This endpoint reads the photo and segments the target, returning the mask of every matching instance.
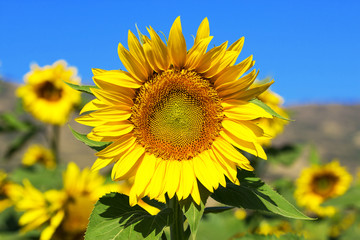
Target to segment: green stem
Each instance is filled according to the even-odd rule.
[[[171,199],[168,198],[166,194],[166,202],[169,208],[173,209],[173,214],[174,212],[173,218],[173,222],[170,226],[170,234],[171,240],[184,240],[184,231],[183,224],[184,226],[183,219],[184,221],[184,216],[179,203],[176,195]]]
[[[51,141],[51,149],[54,155],[55,161],[57,165],[59,162],[59,146],[60,130],[60,126],[58,125],[52,125],[52,133],[50,141]]]

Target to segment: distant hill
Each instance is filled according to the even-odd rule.
[[[282,146],[287,144],[306,143],[312,143],[317,147],[324,162],[330,161],[334,158],[338,158],[354,174],[360,165],[360,105],[340,105],[333,104],[329,105],[309,105],[288,107],[288,109],[291,113],[291,118],[295,120],[287,125],[283,134],[273,141],[275,146]],[[74,161],[83,166],[90,166],[96,158],[93,151],[83,144],[77,141],[72,135],[68,127],[65,125],[62,130],[60,147],[61,153],[65,162]],[[0,81],[0,112],[11,111],[15,106],[16,99],[14,95],[16,85],[6,82]],[[23,151],[19,153],[9,162],[0,162],[0,168],[10,169],[20,162]],[[3,152],[7,144],[14,136],[10,134],[0,134],[0,153]],[[72,120],[69,125],[80,132],[87,133],[89,129],[76,123]],[[44,143],[44,136],[38,136],[34,141]],[[78,115],[74,113],[74,118]],[[299,169],[294,169],[294,171],[299,171]]]

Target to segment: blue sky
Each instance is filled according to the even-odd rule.
[[[123,67],[117,55],[117,46],[119,42],[127,46],[127,32],[129,28],[135,33],[135,22],[142,32],[146,32],[146,26],[151,25],[156,31],[163,31],[167,36],[173,22],[177,16],[181,16],[183,32],[190,48],[198,26],[204,17],[208,17],[210,24],[211,34],[214,38],[212,44],[218,45],[227,40],[231,43],[245,35],[245,44],[239,60],[253,54],[256,61],[255,68],[260,70],[259,78],[271,77],[276,80],[271,89],[284,97],[287,105],[310,103],[360,103],[360,1],[213,1],[66,1],[38,1],[0,0],[0,74],[13,81],[20,83],[24,74],[29,71],[29,64],[35,62],[41,66],[50,64],[59,59],[64,59],[71,65],[77,67],[84,84],[91,84],[91,68],[118,69]]]

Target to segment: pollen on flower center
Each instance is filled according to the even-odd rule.
[[[49,101],[57,101],[61,98],[63,90],[61,88],[57,88],[53,83],[49,81],[45,81],[37,86],[36,88],[36,92],[39,98],[41,98],[45,99]]]
[[[139,143],[144,146],[147,151],[163,159],[181,160],[191,158],[204,150],[209,149],[214,139],[218,136],[221,129],[221,122],[223,115],[219,97],[208,81],[197,74],[186,70],[169,70],[157,75],[156,75],[146,83],[139,91],[132,110],[133,114],[131,120],[135,126],[134,133]]]

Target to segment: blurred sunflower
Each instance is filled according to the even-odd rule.
[[[33,187],[29,181],[24,180],[24,188],[19,185],[15,185],[10,190],[14,200],[15,204],[17,210],[26,212],[19,218],[19,224],[23,226],[22,231],[24,232],[36,229],[42,229],[40,240],[51,239],[82,239],[84,235],[88,222],[89,217],[95,203],[98,199],[106,193],[113,192],[117,192],[121,190],[119,184],[105,184],[105,178],[95,172],[90,172],[89,168],[81,171],[75,163],[70,163],[63,175],[63,180],[64,188],[61,190],[49,190],[43,193]]]
[[[336,210],[333,206],[320,206],[325,200],[339,196],[344,194],[349,187],[353,177],[348,173],[344,167],[340,166],[339,161],[333,161],[323,166],[315,165],[303,170],[296,182],[296,189],[294,195],[299,206],[303,206],[320,216],[331,216],[335,214]]]
[[[287,233],[291,233],[294,232],[289,222],[285,221],[275,222],[270,224],[269,222],[264,220],[265,221],[261,221],[259,225],[254,231],[254,233],[261,235],[274,235],[277,237],[279,237]]]
[[[25,153],[22,160],[22,164],[26,166],[31,166],[37,163],[39,163],[43,165],[48,168],[54,168],[56,165],[55,159],[53,154],[51,150],[46,148],[41,145],[36,144],[32,144]]]
[[[285,125],[288,124],[288,121],[278,118],[260,118],[253,121],[264,130],[266,137],[259,138],[259,143],[264,146],[270,146],[271,142],[271,138],[274,138],[278,135],[282,133]],[[259,99],[267,105],[273,110],[280,115],[285,118],[289,118],[287,113],[282,106],[284,102],[283,98],[279,95],[269,89],[257,96],[258,100]],[[252,85],[255,87],[262,84],[258,82]],[[272,136],[270,138],[267,136]]]
[[[211,39],[208,21],[206,17],[200,25],[192,48],[188,52],[182,30],[179,16],[171,27],[167,45],[161,39],[153,28],[147,28],[151,38],[140,34],[141,44],[130,30],[128,34],[128,50],[120,43],[118,49],[120,59],[128,71],[93,69],[93,79],[98,88],[91,88],[96,98],[83,107],[82,112],[93,111],[76,119],[80,123],[94,127],[87,137],[96,141],[109,141],[114,143],[96,154],[98,158],[92,168],[96,170],[113,163],[112,177],[115,181],[135,177],[130,192],[130,204],[134,206],[141,197],[160,198],[167,194],[170,199],[175,195],[180,200],[191,196],[196,203],[201,203],[197,180],[212,193],[219,185],[226,186],[225,176],[233,182],[239,184],[236,176],[238,167],[248,170],[253,170],[248,159],[232,146],[264,159],[266,155],[258,141],[264,134],[263,130],[251,120],[263,117],[272,118],[270,114],[250,101],[266,90],[273,82],[249,89],[258,74],[255,69],[243,76],[254,64],[251,56],[235,65],[238,56],[243,46],[244,38],[240,38],[227,49],[227,42],[206,51]]]
[[[16,92],[17,96],[23,100],[25,110],[29,112],[36,118],[43,122],[58,125],[62,125],[66,123],[71,112],[76,104],[79,104],[81,99],[80,92],[75,91],[65,84],[65,82],[74,83],[80,83],[80,79],[77,75],[77,70],[73,67],[67,67],[67,63],[62,60],[56,62],[51,66],[40,67],[35,64],[31,66],[31,71],[24,76],[25,85],[19,87]]]
[[[7,188],[9,185],[8,179],[7,178],[8,176],[6,172],[2,170],[0,170],[0,213],[4,210],[12,205],[12,203],[10,199],[8,198],[7,193]]]

